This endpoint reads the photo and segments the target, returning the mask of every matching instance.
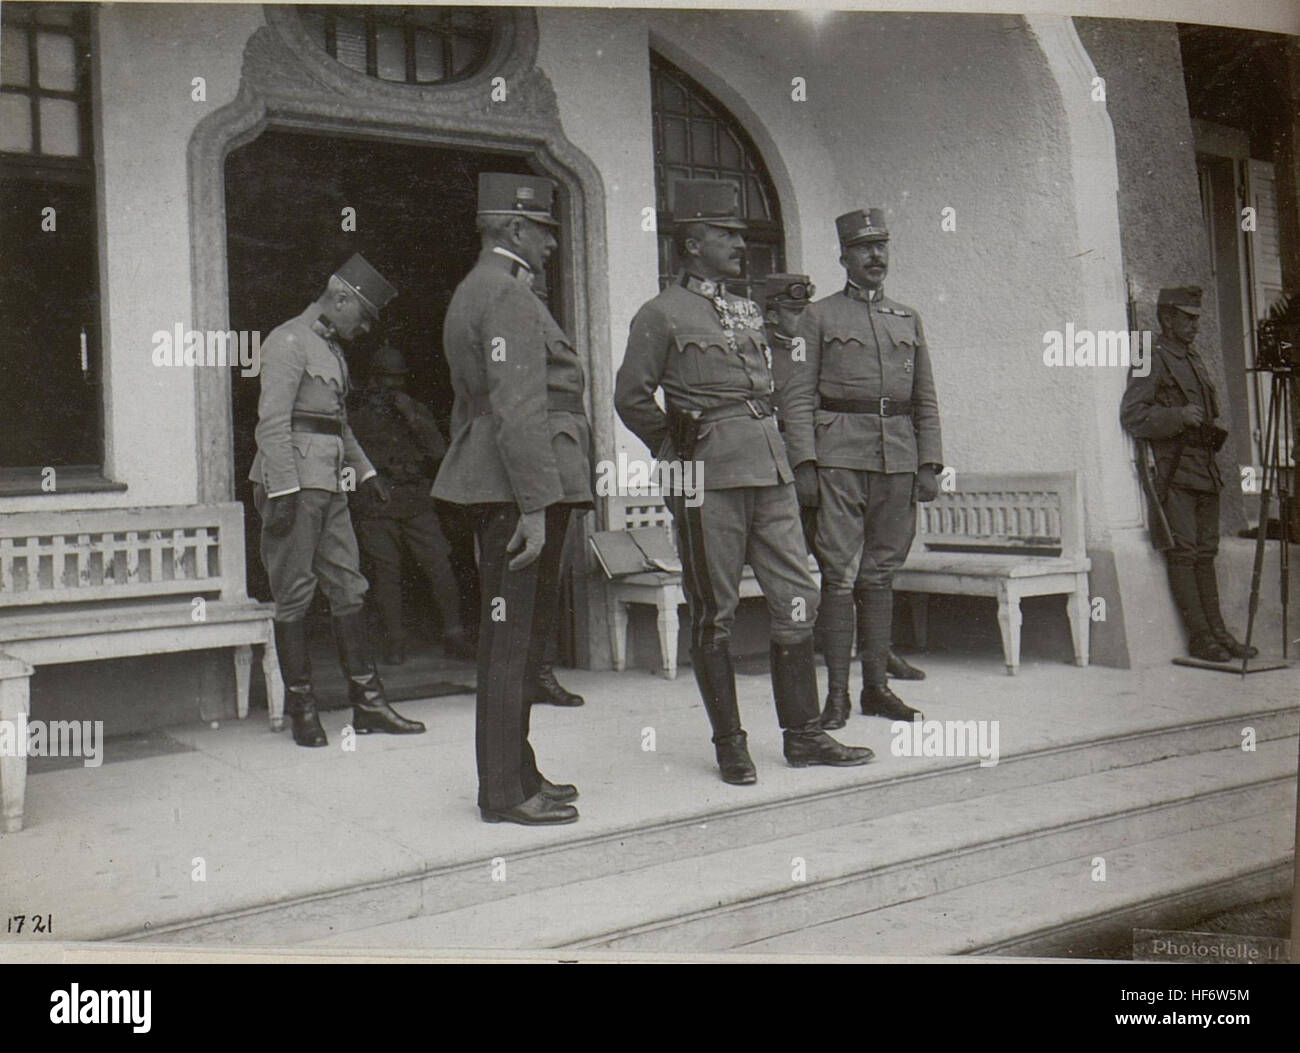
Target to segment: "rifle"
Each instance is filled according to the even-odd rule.
[[[1147,503],[1150,539],[1155,549],[1162,552],[1174,548],[1174,538],[1162,505],[1168,482],[1172,477],[1172,470],[1163,484],[1158,478],[1154,454],[1149,441],[1136,437],[1136,464],[1141,484]],[[1126,277],[1127,305],[1128,320],[1130,331],[1138,332],[1137,306],[1133,296],[1131,280]]]

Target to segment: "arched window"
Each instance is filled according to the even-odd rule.
[[[423,85],[448,83],[467,79],[482,69],[491,54],[499,18],[494,10],[468,7],[414,7],[339,5],[300,5],[303,23],[314,42],[339,62],[354,70],[385,81]]]
[[[652,50],[651,67],[655,183],[658,218],[660,283],[662,288],[676,272],[678,264],[672,244],[671,192],[675,178],[708,178],[729,181],[738,187],[742,213],[749,227],[745,235],[749,255],[744,278],[727,283],[734,293],[749,295],[764,276],[784,269],[784,241],[779,202],[770,176],[760,154],[741,125],[721,103],[681,70]]]

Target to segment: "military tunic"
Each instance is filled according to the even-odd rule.
[[[1163,506],[1175,544],[1168,554],[1170,563],[1188,565],[1216,557],[1219,541],[1219,496],[1224,478],[1213,449],[1185,431],[1180,408],[1189,404],[1201,406],[1206,424],[1214,424],[1220,412],[1216,389],[1198,352],[1161,333],[1154,337],[1150,371],[1146,377],[1131,375],[1121,405],[1121,423],[1134,437],[1149,441],[1155,454],[1157,483],[1165,489]]]
[[[368,585],[359,570],[358,548],[349,514],[343,478],[344,468],[352,469],[356,485],[377,474],[348,425],[345,404],[350,385],[344,354],[314,305],[274,330],[262,345],[257,450],[248,478],[254,483],[254,504],[263,519],[268,498],[299,492],[297,511],[290,533],[279,538],[262,531],[261,550],[276,604],[275,620],[292,621],[304,618],[319,581],[323,584],[333,615],[342,617],[361,608]],[[326,434],[295,426],[294,417],[338,430],[339,434]]]
[[[880,293],[874,298],[850,282],[844,290],[812,303],[801,315],[797,338],[803,339],[806,361],[794,363],[784,390],[778,394],[786,417],[786,437],[792,463],[815,462],[818,468],[819,502],[816,547],[827,586],[834,591],[892,587],[893,574],[906,557],[915,532],[914,478],[920,464],[942,464],[939,413],[930,359],[919,314]],[[851,412],[825,407],[828,399],[862,404]],[[890,412],[910,404],[910,412]]]
[[[435,498],[469,507],[479,545],[482,606],[480,617],[476,707],[476,746],[480,809],[509,810],[541,791],[542,779],[529,738],[529,709],[524,697],[524,685],[541,659],[557,621],[560,558],[571,511],[592,505],[590,427],[583,406],[584,372],[575,348],[531,288],[531,271],[514,255],[487,249],[453,295],[444,324],[444,348],[455,393],[451,444],[433,487]],[[545,510],[546,535],[541,554],[527,568],[509,571],[507,546],[522,514]]]
[[[721,285],[685,275],[639,309],[631,324],[627,349],[616,379],[615,404],[621,418],[661,461],[678,458],[666,414],[655,401],[655,391],[662,387],[667,406],[674,414],[697,410],[704,414],[692,458],[702,466],[703,499],[696,504],[678,496],[670,498],[692,620],[693,649],[713,647],[730,639],[744,565],[752,566],[770,609],[772,639],[783,644],[797,644],[811,635],[818,602],[818,589],[810,573],[790,466],[772,409],[773,373],[757,304],[725,292]],[[708,414],[734,414],[710,421]]]

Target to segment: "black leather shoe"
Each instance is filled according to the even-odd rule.
[[[825,730],[835,730],[845,727],[852,710],[851,702],[847,691],[827,695],[824,709],[820,718],[820,727]]]
[[[524,825],[558,825],[576,822],[580,815],[574,806],[549,799],[540,792],[512,808],[503,810],[480,809],[483,821],[491,823],[509,822]]]
[[[1226,632],[1216,634],[1216,639],[1220,646],[1234,659],[1258,657],[1259,651],[1254,645],[1248,646]]]
[[[887,669],[888,676],[896,679],[920,681],[926,679],[926,674],[922,671],[897,654],[891,649],[888,656]]]
[[[543,778],[539,793],[553,802],[564,803],[577,799],[580,794],[575,784],[555,784]]]
[[[720,738],[715,744],[715,752],[722,780],[731,785],[751,785],[757,782],[756,768],[747,750],[747,735],[743,730],[738,733]]]
[[[1190,656],[1206,661],[1217,662],[1229,662],[1233,656],[1225,646],[1213,635],[1209,633],[1193,635],[1188,644],[1188,652]]]
[[[583,697],[564,688],[556,679],[551,665],[545,664],[540,667],[536,680],[526,693],[528,701],[534,704],[549,704],[565,707],[583,706],[585,701]]]
[[[864,765],[874,759],[874,751],[869,748],[845,746],[818,728],[811,729],[789,730],[784,731],[784,753],[788,764],[792,767],[823,765],[840,767]]]
[[[868,685],[863,688],[860,699],[861,712],[867,716],[878,716],[900,721],[911,721],[915,718],[924,718],[923,712],[907,705],[886,686],[874,687]]]

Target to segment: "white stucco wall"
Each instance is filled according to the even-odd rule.
[[[640,229],[640,209],[652,201],[648,48],[656,47],[730,107],[763,151],[781,196],[790,269],[808,271],[824,294],[843,285],[834,216],[857,206],[884,206],[893,234],[889,294],[921,311],[932,350],[942,408],[946,459],[959,471],[1080,469],[1085,476],[1091,540],[1103,539],[1116,512],[1133,512],[1101,465],[1115,456],[1118,422],[1096,408],[1123,389],[1120,370],[1051,369],[1042,364],[1043,333],[1066,326],[1112,328],[1113,310],[1096,317],[1082,288],[1075,169],[1061,89],[1035,35],[1019,17],[833,13],[819,20],[800,13],[668,11],[541,11],[541,65],[555,85],[566,134],[601,167],[609,194],[611,337],[615,369],[621,360],[630,316],[656,289],[655,238]],[[620,426],[619,445],[639,456],[646,451]],[[792,101],[791,80],[806,78],[807,102]],[[956,231],[940,229],[946,207],[956,209]]]
[[[195,380],[191,369],[154,367],[152,333],[180,324],[190,329],[192,305],[186,148],[195,123],[236,96],[244,42],[262,22],[260,6],[152,5],[114,4],[96,7],[96,105],[105,416],[106,476],[127,485],[126,492],[54,494],[4,500],[4,511],[180,504],[196,501]],[[206,79],[206,102],[191,99],[193,77]]]

